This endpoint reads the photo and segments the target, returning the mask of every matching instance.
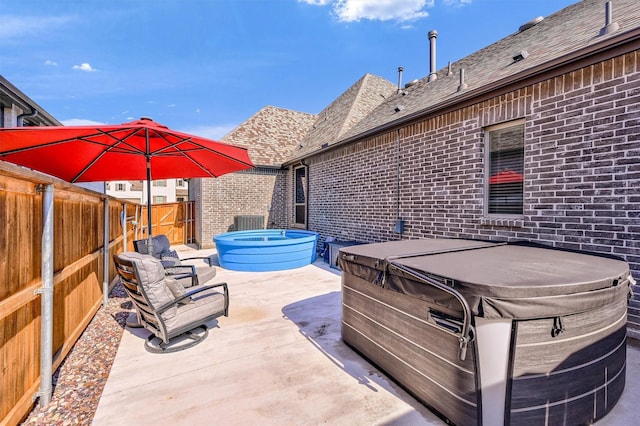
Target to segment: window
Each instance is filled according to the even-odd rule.
[[[307,208],[307,184],[306,167],[302,166],[294,169],[294,209],[295,207],[294,216],[294,223],[300,225],[306,226]]]
[[[115,190],[118,191],[125,191],[126,188],[124,183],[117,183],[116,186]]]
[[[166,201],[166,196],[153,196],[153,203],[165,203]]]
[[[185,187],[185,181],[182,179],[177,179],[176,184],[177,187]]]
[[[157,181],[153,181],[153,186],[160,187],[166,187],[167,185],[167,184],[166,180],[155,180]]]
[[[524,154],[524,121],[519,121],[488,128],[486,132],[488,137],[487,182],[487,213],[491,215],[523,215]]]

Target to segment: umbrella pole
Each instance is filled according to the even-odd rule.
[[[152,220],[151,206],[151,202],[152,198],[151,193],[151,171],[150,156],[151,155],[147,154],[147,215],[148,224],[147,222],[148,230],[148,250],[149,254],[153,254],[152,229],[152,225],[151,218]],[[149,146],[148,132],[147,135],[147,152],[149,152]]]

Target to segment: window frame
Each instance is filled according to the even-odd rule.
[[[306,228],[308,225],[308,179],[309,181],[308,172],[308,166],[304,165],[301,165],[293,168],[293,224],[297,227],[302,227]],[[301,169],[305,172],[301,182],[302,188],[302,193],[304,197],[304,202],[298,202],[298,184],[299,186],[298,173]],[[298,209],[303,207],[304,211],[302,215],[304,223],[298,221],[299,218]]]
[[[510,218],[518,218],[523,216],[525,207],[524,198],[524,185],[526,181],[526,176],[524,171],[525,161],[525,146],[526,132],[525,118],[514,120],[486,127],[484,130],[485,164],[484,169],[484,214],[486,217],[497,218],[501,217]],[[522,187],[520,190],[520,212],[513,213],[502,211],[493,212],[491,206],[491,182],[490,184],[492,165],[492,147],[491,132],[508,128],[516,127],[522,125],[521,161],[521,171]],[[520,170],[516,170],[517,174]]]

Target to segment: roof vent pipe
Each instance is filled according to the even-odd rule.
[[[436,66],[436,39],[438,34],[436,30],[432,30],[427,34],[430,42],[430,73],[428,79],[429,82],[433,81],[437,79]]]
[[[619,25],[617,22],[613,22],[612,11],[612,1],[607,1],[605,5],[605,26],[600,30],[600,35],[604,35],[609,34],[615,32],[619,29]]]
[[[460,92],[468,88],[468,86],[465,82],[465,72],[464,68],[461,68],[460,71],[460,83],[458,87],[457,91]]]
[[[399,67],[398,68],[398,80],[397,89],[397,93],[400,93],[402,88],[402,81],[403,67],[401,66]]]
[[[448,70],[447,75],[449,76],[453,74],[451,62],[452,61],[448,61]]]

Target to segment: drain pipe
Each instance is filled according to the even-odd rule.
[[[53,330],[53,268],[54,206],[54,191],[53,184],[40,185],[35,189],[43,194],[43,216],[41,273],[42,287],[35,291],[41,296],[41,337],[40,360],[40,387],[36,395],[39,399],[41,408],[45,406],[51,401],[52,391]]]
[[[34,108],[30,106],[31,112],[21,114],[16,117],[17,125],[19,127],[23,127],[23,119],[26,117],[34,117],[38,115],[38,111]]]
[[[430,72],[428,78],[429,82],[433,81],[437,79],[436,64],[436,39],[438,34],[436,30],[431,30],[428,34],[428,38],[430,42]]]
[[[404,225],[405,221],[400,217],[400,169],[401,171],[400,162],[400,155],[401,133],[401,129],[397,129],[397,134],[396,161],[397,165],[396,188],[396,212],[395,233],[399,234],[399,239],[402,240],[402,235],[404,231]]]

